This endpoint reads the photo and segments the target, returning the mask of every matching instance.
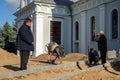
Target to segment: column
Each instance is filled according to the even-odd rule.
[[[73,44],[72,46],[73,42],[73,38],[72,25],[73,22],[71,21],[73,21],[70,15],[68,18],[68,24],[69,22],[68,27],[68,31],[69,35],[68,36],[68,40],[67,45],[68,43],[67,48],[68,46],[68,52],[67,50],[68,53],[73,51]]]
[[[88,40],[86,40],[87,38],[86,32],[87,34],[86,29],[86,12],[84,11],[85,12],[81,12],[81,31],[80,29],[81,34],[80,32],[81,38],[81,44],[80,45],[82,54],[83,53],[87,53],[86,41]]]
[[[99,15],[100,13],[99,18],[100,19],[99,22],[100,20],[99,24],[99,26],[100,24],[99,29],[104,31],[105,33],[105,5],[101,5],[100,7],[99,5]]]
[[[34,23],[33,21],[34,29],[34,36],[35,46],[34,44],[35,49],[34,50],[35,56],[38,56],[44,52],[43,37],[44,39],[43,28],[43,16],[38,13],[34,14]]]

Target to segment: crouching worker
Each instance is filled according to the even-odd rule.
[[[48,59],[49,63],[54,64],[56,59],[58,58],[61,64],[62,62],[61,56],[64,54],[64,48],[56,43],[57,42],[51,42],[46,45],[46,46],[48,50]],[[55,59],[52,60],[51,57],[52,55],[55,56]]]
[[[92,48],[91,48],[89,52],[89,62],[91,66],[92,62],[94,62],[94,64],[98,64],[99,60],[99,56],[97,51]]]

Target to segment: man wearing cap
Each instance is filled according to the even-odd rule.
[[[103,31],[100,31],[99,34],[100,36],[98,40],[98,50],[100,51],[102,64],[106,63],[106,59],[107,49],[107,40],[105,36]]]
[[[31,19],[30,18],[26,18],[23,24],[20,28],[18,32],[16,42],[16,47],[18,51],[19,49],[20,53],[20,60],[21,58],[20,63],[20,70],[24,70],[27,69],[27,65],[29,57],[30,51],[33,51],[34,49],[34,41],[32,33],[30,28],[32,23]]]

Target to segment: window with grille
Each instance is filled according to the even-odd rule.
[[[91,41],[95,41],[95,36],[96,32],[95,28],[97,27],[95,27],[96,23],[95,20],[95,16],[92,16],[91,19]]]
[[[115,8],[112,12],[111,16],[112,28],[111,32],[112,30],[112,39],[117,39],[118,37],[118,12]]]
[[[79,24],[76,20],[75,25],[75,40],[79,40]]]

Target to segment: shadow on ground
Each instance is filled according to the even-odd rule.
[[[14,66],[10,65],[6,65],[2,67],[15,71],[19,71],[20,70],[19,67]]]
[[[115,72],[111,71],[110,71],[103,63],[103,68],[108,72],[115,75],[120,75]],[[112,65],[112,67],[113,67],[113,66]]]
[[[117,71],[120,71],[120,61],[116,61],[118,62],[111,63],[112,68]]]
[[[116,61],[118,62],[111,62],[110,65],[112,67],[115,71],[113,71],[109,70],[108,67],[103,64],[102,65],[104,69],[105,70],[110,73],[115,75],[119,75],[119,74],[115,72],[116,71],[120,71],[120,61]],[[90,65],[88,61],[85,61],[85,65],[89,66],[88,67],[88,68],[93,67],[98,65],[100,64],[94,65]],[[76,62],[76,66],[81,70],[83,70],[81,64],[80,66],[79,62]]]
[[[86,60],[85,63],[86,67],[87,65],[89,69],[89,67],[97,66],[99,64],[94,64],[90,65],[89,63],[90,62]],[[82,65],[84,64],[80,65],[79,62],[76,62],[76,66],[81,70],[82,70]]]

